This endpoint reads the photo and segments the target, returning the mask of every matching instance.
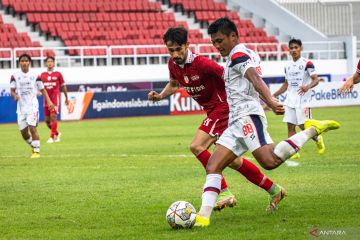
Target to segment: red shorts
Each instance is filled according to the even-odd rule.
[[[57,115],[59,112],[59,97],[57,96],[53,96],[51,97],[50,98],[50,99],[54,105],[54,109],[50,111],[46,105],[45,102],[45,98],[44,101],[44,116],[47,117],[51,115]]]
[[[44,106],[44,115],[45,117],[49,117],[51,115],[57,115],[58,113],[59,106],[58,108],[58,106],[54,106],[54,109],[50,110],[49,111],[48,106]]]
[[[210,136],[219,138],[226,129],[227,129],[228,125],[228,118],[229,112],[228,108],[218,108],[207,114],[207,118],[204,119],[202,123],[199,127],[199,129],[209,134]]]

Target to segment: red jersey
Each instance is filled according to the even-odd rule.
[[[203,56],[197,55],[188,50],[188,55],[185,64],[181,66],[175,63],[171,57],[168,64],[170,75],[170,79],[177,80],[190,96],[202,106],[207,113],[211,112],[214,108],[223,107],[228,109],[228,105],[226,99],[225,84],[223,78],[224,68],[213,61]]]
[[[60,95],[60,87],[65,83],[62,74],[59,72],[55,71],[50,73],[48,72],[43,72],[40,76],[41,79],[44,85],[44,87],[54,105],[57,106],[60,102],[59,103]],[[44,105],[47,106],[46,101],[44,101]]]
[[[357,66],[357,69],[356,71],[359,75],[360,73],[360,59]]]

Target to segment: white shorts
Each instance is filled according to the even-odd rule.
[[[285,107],[285,113],[284,115],[283,122],[290,123],[296,125],[300,125],[304,124],[306,120],[311,118],[311,109],[309,108],[292,108],[287,106],[283,106]]]
[[[22,130],[29,126],[37,126],[39,119],[39,112],[33,112],[35,113],[27,114],[18,114],[17,118],[19,130],[21,131]]]
[[[249,150],[252,152],[257,149],[267,144],[272,144],[273,142],[267,130],[267,120],[265,117],[257,115],[251,115],[240,118],[227,128],[216,143],[224,146],[233,152],[235,155],[240,156],[244,153]]]

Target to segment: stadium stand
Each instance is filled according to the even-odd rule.
[[[239,16],[239,10],[228,11],[225,1],[211,0],[126,0],[122,1],[108,0],[66,0],[62,1],[50,0],[45,2],[38,0],[0,0],[1,9],[17,18],[26,22],[30,26],[48,39],[56,40],[63,46],[55,48],[42,47],[39,41],[31,41],[29,37],[22,33],[21,40],[8,40],[6,45],[0,47],[8,48],[0,51],[0,66],[4,58],[3,54],[7,56],[12,55],[18,56],[24,50],[17,48],[30,47],[27,51],[40,62],[44,56],[56,54],[67,62],[75,61],[77,63],[92,65],[151,64],[166,63],[168,57],[167,50],[163,45],[162,36],[168,27],[175,26],[183,26],[189,30],[189,39],[196,51],[219,61],[222,60],[215,49],[211,46],[210,40],[206,33],[206,29],[209,23],[219,17],[227,16],[233,20],[238,26],[241,42],[245,43],[248,47],[258,52],[263,60],[280,60],[288,57],[287,43],[280,43],[275,36],[267,34],[263,26],[255,26],[253,21]],[[178,12],[182,13],[182,17],[178,17]],[[191,25],[194,19],[196,26]]]

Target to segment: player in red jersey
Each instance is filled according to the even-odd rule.
[[[171,56],[168,64],[170,75],[170,81],[160,93],[153,91],[149,92],[148,96],[149,100],[158,101],[163,99],[175,93],[181,86],[185,89],[191,97],[199,103],[207,113],[207,117],[203,121],[195,135],[189,148],[205,168],[211,155],[208,149],[212,145],[228,126],[228,122],[229,108],[226,99],[225,87],[223,78],[224,68],[213,61],[203,56],[197,55],[189,50],[189,43],[187,37],[187,31],[183,28],[169,28],[163,38],[165,44]],[[250,181],[268,192],[271,198],[268,210],[272,211],[276,210],[277,206],[285,192],[284,188],[274,183],[261,172],[258,167],[244,158],[239,157],[232,163],[230,167],[241,173]],[[227,188],[227,184],[223,176],[221,186],[221,191],[214,209],[219,210],[228,206],[233,206],[237,203],[234,196]]]
[[[51,130],[50,137],[47,142],[49,143],[60,142],[60,138],[61,134],[56,127],[58,127],[57,114],[59,113],[60,99],[60,88],[64,92],[65,98],[65,103],[67,106],[69,102],[68,100],[67,89],[62,75],[59,71],[54,71],[55,62],[55,58],[52,56],[48,56],[45,61],[46,61],[47,71],[42,73],[40,77],[49,96],[55,107],[49,111],[46,103],[44,100],[44,111],[45,121],[49,129]]]
[[[356,84],[360,82],[360,59],[357,66],[357,69],[355,73],[350,77],[346,80],[344,84],[340,90],[343,93],[352,92],[352,91],[354,84]]]

